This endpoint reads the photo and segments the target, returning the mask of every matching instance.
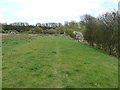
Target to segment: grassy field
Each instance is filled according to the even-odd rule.
[[[114,57],[109,55],[102,51],[82,43],[78,42],[75,41],[67,37],[59,36],[44,36],[30,37],[26,36],[26,37],[19,36],[15,36],[15,38],[14,38],[10,36],[4,36],[3,39],[3,68],[2,66],[3,74],[3,80],[2,78],[3,84],[3,88],[117,88],[118,86],[118,62],[117,58]]]

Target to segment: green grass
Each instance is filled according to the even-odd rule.
[[[17,35],[3,35],[2,38],[2,43],[7,43],[8,41],[15,40],[22,40],[28,38],[32,38],[29,36],[21,35],[15,36]]]
[[[40,36],[36,37],[25,37],[17,40],[17,39],[11,41],[9,40],[4,41],[3,46],[3,68],[2,66],[3,74],[3,88],[117,88],[118,86],[118,62],[117,58],[113,57],[102,51],[82,43],[74,41],[74,40],[67,38],[69,37],[49,36]]]

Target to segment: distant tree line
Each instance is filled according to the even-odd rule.
[[[111,55],[118,56],[119,58],[120,54],[119,56],[120,50],[119,46],[120,44],[119,45],[120,39],[120,35],[119,37],[120,33],[119,34],[120,30],[120,22],[119,24],[120,20],[120,16],[117,11],[112,11],[110,12],[106,12],[106,13],[99,16],[95,18],[94,16],[86,15],[85,14],[85,18],[82,21],[82,22],[85,26],[84,36],[85,40],[87,40],[90,45],[92,46],[96,46],[96,47],[101,49],[107,52]]]
[[[44,30],[55,29],[57,27],[59,27],[63,25],[60,23],[38,23],[35,25],[29,25],[28,23],[24,22],[14,22],[16,23],[6,24],[8,23],[3,23],[2,26],[3,31],[1,32],[5,33],[13,30],[15,31],[16,30],[18,32],[25,32],[29,31],[29,32],[35,29],[36,30],[35,28],[39,29],[38,28],[38,27]],[[38,32],[38,31],[37,30],[37,32]],[[41,31],[40,30],[40,32],[41,32]]]
[[[36,27],[31,25],[32,26],[25,26],[13,25],[2,25],[2,27],[3,31],[16,30],[18,32],[29,31],[30,29]]]
[[[3,28],[2,32],[4,33],[15,32],[22,33],[37,34],[64,34],[68,35],[73,38],[76,36],[73,34],[73,31],[78,31],[83,32],[83,30],[84,30],[82,26],[84,25],[80,25],[80,22],[70,21],[72,22],[65,22],[65,25],[63,25],[60,23],[36,23],[36,25],[29,25],[28,23],[24,22],[18,22],[12,23],[8,25],[7,23],[2,24],[2,28]]]

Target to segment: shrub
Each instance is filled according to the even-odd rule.
[[[75,35],[73,34],[73,30],[69,29],[68,28],[65,32],[66,34],[73,38],[75,38]]]
[[[57,34],[57,31],[54,29],[49,29],[47,30],[43,30],[43,33],[46,34]]]
[[[4,33],[9,33],[13,32],[18,33],[16,30],[1,30],[3,34]]]
[[[39,27],[34,27],[36,28],[32,28],[29,32],[30,33],[36,34],[40,34],[43,33],[43,29]]]
[[[62,27],[57,27],[56,30],[57,33],[60,34],[64,34],[65,30],[65,28],[61,26]]]

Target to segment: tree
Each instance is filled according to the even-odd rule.
[[[91,45],[93,46],[95,43],[97,47],[101,49],[106,51],[107,52],[111,55],[118,56],[118,43],[120,39],[118,39],[118,32],[120,31],[118,27],[119,25],[118,26],[119,22],[118,21],[119,17],[118,19],[119,16],[117,11],[110,11],[112,12],[107,12],[96,18],[95,17],[86,15],[86,16],[83,20],[82,22],[85,26],[84,37],[90,44]]]

